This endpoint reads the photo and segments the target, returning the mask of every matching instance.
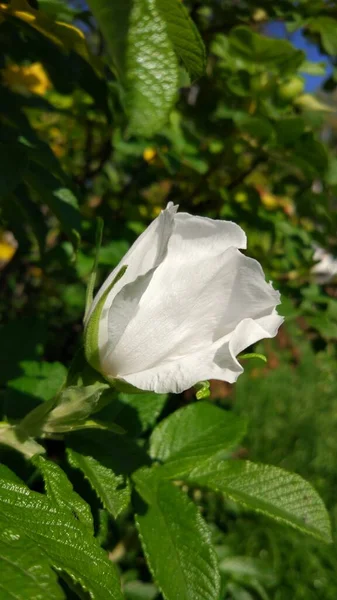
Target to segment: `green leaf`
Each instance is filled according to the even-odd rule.
[[[254,65],[254,71],[256,71],[256,65],[263,65],[275,70],[280,71],[283,73],[296,71],[303,62],[305,56],[303,52],[294,48],[287,40],[273,39],[252,31],[249,27],[240,26],[231,30],[229,37],[229,45],[228,52],[229,56],[237,55],[248,65]]]
[[[0,530],[0,569],[1,573],[0,592],[2,600],[37,600],[45,598],[51,598],[54,600],[61,600],[65,598],[63,591],[57,582],[57,575],[52,569],[46,555],[36,546],[35,542],[22,532],[8,524]]]
[[[175,51],[180,58],[186,69],[193,79],[200,77],[204,74],[206,63],[206,57],[204,45],[201,37],[194,23],[190,18],[186,9],[180,0],[156,0],[156,4],[159,12],[166,22],[169,37]]]
[[[118,425],[124,429],[127,434],[132,437],[136,437],[143,433],[153,426],[163,409],[168,397],[168,394],[157,394],[149,392],[131,394],[119,393],[118,397],[99,413],[97,416],[102,422],[113,420]]]
[[[255,138],[263,143],[266,142],[272,138],[274,134],[274,129],[270,121],[265,118],[259,117],[254,117],[250,115],[243,115],[240,113],[238,113],[234,120],[240,130],[249,135]]]
[[[160,470],[161,475],[166,477],[177,477],[189,472],[194,468],[202,464],[212,456],[226,456],[231,449],[237,445],[245,433],[246,425],[244,420],[207,402],[199,402],[195,404],[191,404],[176,411],[160,423],[153,432],[150,441],[150,453],[152,457],[165,464]]]
[[[124,593],[127,600],[155,600],[158,595],[158,591],[157,587],[153,584],[149,583],[144,583],[141,581],[130,581],[125,584],[123,588]]]
[[[93,600],[122,600],[119,579],[114,566],[105,553],[98,545],[95,539],[88,532],[88,528],[81,523],[66,510],[57,507],[44,495],[32,491],[23,484],[17,483],[9,476],[7,471],[0,466],[0,524],[12,527],[28,537],[35,546],[46,554],[50,563],[57,569],[66,572],[90,594]]]
[[[103,505],[111,515],[115,518],[130,505],[130,488],[128,480],[121,474],[117,475],[112,469],[105,466],[91,456],[82,454],[68,448],[67,454],[70,465],[74,468],[80,469],[102,502]]]
[[[308,176],[322,176],[328,167],[328,157],[326,149],[324,145],[312,137],[312,135],[304,136],[294,145],[294,153],[291,158],[294,165],[298,165],[304,172]]]
[[[32,193],[42,204],[47,204],[59,221],[63,230],[69,237],[76,249],[77,248],[81,229],[81,218],[77,200],[72,190],[68,187],[66,183],[61,181],[51,173],[47,171],[38,164],[31,162],[29,169],[25,174],[25,182]]]
[[[220,561],[219,566],[220,572],[235,579],[243,584],[252,584],[259,581],[269,587],[274,585],[277,583],[277,579],[272,570],[267,568],[265,563],[258,559],[247,556],[228,556]]]
[[[28,190],[26,186],[21,183],[15,190],[15,194],[12,195],[11,199],[15,205],[16,210],[22,214],[23,221],[28,223],[39,246],[40,256],[43,256],[45,250],[45,246],[48,229],[44,216],[40,208],[31,198]]]
[[[28,162],[27,159],[27,154],[20,144],[10,143],[4,143],[0,142],[0,162],[1,166],[0,187],[0,200],[10,193],[19,185],[22,178]]]
[[[328,65],[324,62],[313,62],[305,60],[302,64],[299,70],[300,72],[316,76],[321,76],[326,74],[327,66]]]
[[[195,485],[205,487],[223,493],[230,498],[248,508],[291,526],[326,542],[331,542],[331,531],[329,517],[323,502],[320,497],[310,484],[297,475],[273,466],[256,464],[246,461],[219,461],[212,459],[209,462],[191,472],[187,480]]]
[[[42,361],[41,362],[33,361],[21,361],[20,366],[24,374],[16,379],[9,381],[8,386],[19,391],[26,392],[34,396],[42,401],[46,401],[53,397],[58,392],[65,382],[67,374],[67,369],[62,363],[56,362],[51,363]]]
[[[157,8],[155,0],[126,0],[122,3],[115,0],[108,4],[103,0],[90,0],[89,4],[107,43],[125,92],[125,105],[129,120],[129,128],[132,133],[149,136],[158,131],[167,120],[177,92],[178,84],[178,66],[176,56],[170,41],[166,23]]]
[[[86,456],[91,456],[104,466],[113,471],[117,475],[121,474],[127,476],[143,466],[151,463],[150,459],[147,454],[140,445],[129,438],[125,436],[117,435],[105,430],[98,431],[90,430],[83,432],[77,432],[67,436],[67,445],[77,452]]]
[[[144,552],[151,571],[157,584],[166,600],[190,600],[194,598],[200,600],[219,600],[220,582],[217,557],[211,544],[209,531],[197,508],[182,491],[168,482],[154,480],[151,470],[142,470],[134,476],[137,490],[146,504],[139,499],[137,508],[136,522]]]
[[[69,510],[71,514],[76,516],[80,522],[87,526],[90,533],[94,534],[93,523],[93,519],[89,505],[74,491],[72,486],[62,468],[55,463],[40,456],[33,458],[34,465],[38,468],[42,475],[44,480],[46,493],[55,506]]]
[[[275,126],[278,140],[279,144],[286,146],[294,144],[301,136],[304,133],[306,125],[305,121],[302,117],[292,116],[283,118],[276,122],[274,126]]]
[[[0,346],[0,384],[3,385],[9,380],[17,377],[22,374],[22,370],[20,366],[21,361],[30,360],[36,360],[41,356],[46,337],[46,326],[40,319],[24,318],[10,322],[0,328],[1,345]]]
[[[334,57],[337,53],[337,22],[335,18],[324,16],[316,16],[312,19],[307,24],[309,31],[320,33],[322,44],[326,52]]]

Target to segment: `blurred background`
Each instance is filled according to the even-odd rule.
[[[184,2],[204,41],[208,56],[205,76],[193,82],[180,67],[180,90],[166,124],[155,135],[131,135],[122,105],[121,90],[114,74],[107,67],[105,43],[85,2],[55,0],[18,0],[0,5],[0,159],[1,163],[0,280],[1,343],[0,348],[1,409],[5,418],[19,418],[40,401],[54,396],[81,338],[86,284],[93,264],[97,216],[104,218],[103,242],[99,255],[99,281],[103,280],[137,237],[169,201],[179,204],[182,211],[238,222],[248,234],[248,254],[257,259],[282,295],[281,313],[287,318],[276,339],[254,347],[268,357],[267,365],[255,359],[245,362],[245,372],[234,387],[213,381],[211,399],[248,418],[248,434],[237,455],[296,471],[315,486],[328,507],[336,532],[337,500],[337,389],[336,366],[337,313],[337,233],[337,90],[337,5],[326,0],[230,0],[203,0]],[[223,581],[222,600],[335,600],[337,596],[336,548],[315,542],[209,494],[193,493],[208,522],[219,554]],[[123,552],[112,555],[122,570],[128,600],[160,598],[149,578],[127,514],[110,527],[107,545],[127,539]],[[192,391],[170,400],[174,408],[190,401]]]

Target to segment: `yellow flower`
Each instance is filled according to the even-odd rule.
[[[12,89],[21,93],[26,93],[28,92],[40,95],[44,95],[49,88],[53,87],[41,63],[36,62],[26,66],[22,66],[14,64],[7,66],[2,72],[5,83]]]
[[[143,153],[143,158],[146,162],[150,162],[155,158],[156,154],[156,149],[151,147],[146,147]]]

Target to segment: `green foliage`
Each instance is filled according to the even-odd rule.
[[[1,470],[0,503],[0,588],[4,598],[75,598],[143,600],[213,599],[218,600],[297,600],[336,599],[337,577],[333,548],[317,540],[330,541],[330,520],[316,489],[328,506],[335,531],[336,506],[335,423],[337,306],[335,280],[320,282],[311,272],[316,244],[336,254],[336,169],[335,68],[337,19],[331,3],[321,0],[296,2],[204,2],[172,0],[90,0],[88,8],[76,8],[62,0],[13,0],[0,6],[0,198],[1,344],[0,348]],[[117,266],[135,239],[171,199],[187,212],[235,221],[247,231],[249,255],[259,260],[281,294],[286,323],[277,345],[253,348],[241,357],[246,372],[235,387],[233,404],[227,387],[202,382],[178,398],[113,388],[85,363],[82,349],[86,286],[89,311],[95,287]],[[84,345],[94,367],[99,369],[96,340],[98,323],[95,313],[86,325]],[[322,53],[323,62],[315,63],[292,43],[291,32],[300,32]],[[305,74],[326,76],[325,91],[314,95],[305,92]],[[266,35],[275,20],[284,24],[291,36],[286,40]],[[266,355],[268,361],[245,360]]]
[[[89,533],[86,525],[82,525],[70,513],[68,509],[56,508],[55,503],[42,494],[30,491],[28,487],[21,483],[14,482],[12,477],[1,468],[0,518],[3,526],[9,523],[18,533],[28,537],[43,554],[50,565],[54,566],[59,570],[67,573],[95,598],[102,599],[122,599],[117,574],[114,567]],[[15,547],[15,535],[12,543]]]
[[[90,484],[97,494],[106,510],[116,519],[120,513],[127,508],[130,502],[130,487],[128,482],[123,475],[118,475],[112,469],[108,468],[91,456],[86,456],[70,449],[68,451],[68,458],[72,467],[80,469],[88,480]]]
[[[51,597],[57,600],[63,600],[64,595],[61,589],[57,584],[57,577],[55,572],[51,569],[47,557],[42,553],[33,540],[21,532],[10,526],[4,526],[1,531],[0,536],[1,588],[1,593],[4,600],[8,600],[14,597],[21,600],[35,600],[39,597]]]
[[[139,472],[135,478],[136,488],[147,505],[146,509],[140,500],[136,506],[136,521],[144,552],[154,577],[165,598],[169,600],[179,598],[186,600],[192,597],[208,600],[217,599],[219,594],[219,577],[217,559],[210,542],[209,532],[196,507],[179,489],[166,482],[154,480],[147,472]]]
[[[154,430],[150,440],[150,453],[153,458],[161,463],[165,463],[164,471],[167,477],[176,478],[182,477],[200,465],[206,462],[209,458],[214,457],[218,460],[227,455],[239,443],[245,432],[245,422],[235,416],[205,402],[200,402],[177,410],[169,417],[161,422]]]
[[[298,476],[277,468],[265,465],[260,465],[246,461],[222,464],[214,460],[202,467],[198,467],[190,473],[188,480],[200,486],[224,493],[230,498],[245,506],[311,534],[325,541],[331,542],[330,524],[328,515],[321,499],[308,483]]]

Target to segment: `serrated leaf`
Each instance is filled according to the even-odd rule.
[[[55,507],[51,501],[44,495],[30,490],[23,484],[14,482],[12,477],[8,477],[8,471],[0,467],[0,520],[2,525],[10,523],[13,528],[17,529],[37,545],[47,556],[51,565],[58,569],[66,572],[88,592],[93,600],[122,600],[119,578],[112,563],[93,537],[89,535],[87,527],[71,516],[68,511]]]
[[[192,471],[187,480],[197,485],[221,492],[232,499],[252,510],[259,512],[311,535],[326,542],[331,542],[331,531],[329,517],[323,502],[318,494],[309,483],[296,474],[290,473],[274,466],[256,464],[246,461],[217,461],[212,459],[203,466]]]
[[[94,535],[93,519],[89,505],[74,491],[72,485],[61,467],[55,463],[40,456],[33,458],[33,462],[42,474],[44,481],[46,493],[55,506],[69,510],[71,514],[75,514],[79,521],[88,527],[89,532]]]
[[[239,443],[245,433],[246,427],[245,421],[233,414],[207,402],[199,402],[182,408],[176,411],[160,423],[153,432],[150,441],[150,455],[165,465],[161,470],[162,476],[175,477],[181,476],[201,464],[214,455],[224,456]]]
[[[211,543],[208,529],[197,508],[182,491],[168,482],[153,480],[151,472],[142,470],[136,474],[134,478],[138,492],[146,503],[139,500],[136,517],[136,522],[145,555],[156,582],[166,600],[190,600],[194,598],[200,600],[219,600],[220,580],[217,557]]]
[[[38,548],[33,540],[28,537],[22,532],[9,524],[0,530],[0,570],[1,574],[0,587],[0,595],[2,600],[41,600],[45,598],[51,598],[54,600],[63,600],[65,597],[61,587],[58,585],[56,573],[53,571],[47,558],[42,551]]]
[[[202,76],[204,72],[206,63],[206,57],[204,45],[201,37],[194,23],[190,18],[186,9],[180,0],[156,0],[156,4],[159,11],[166,23],[169,37],[175,51],[180,58],[186,69],[192,78],[197,78]]]
[[[151,464],[150,458],[141,446],[126,436],[116,435],[108,431],[103,430],[98,432],[93,430],[89,430],[85,432],[80,432],[68,435],[67,442],[67,446],[78,452],[87,456],[91,456],[97,460],[103,465],[110,469],[116,474],[129,475],[144,465]]]
[[[158,131],[167,120],[177,92],[178,84],[178,66],[176,56],[170,41],[166,23],[157,8],[155,0],[138,0],[119,2],[115,0],[108,5],[104,0],[90,0],[89,4],[107,43],[125,92],[125,103],[126,111],[129,117],[129,127],[131,132],[141,135],[149,136]]]
[[[68,448],[67,452],[69,463],[73,467],[81,470],[85,478],[86,478],[108,512],[116,519],[120,513],[127,508],[130,502],[130,486],[128,480],[121,474],[117,475],[113,470],[105,466],[91,456],[86,456]]]

